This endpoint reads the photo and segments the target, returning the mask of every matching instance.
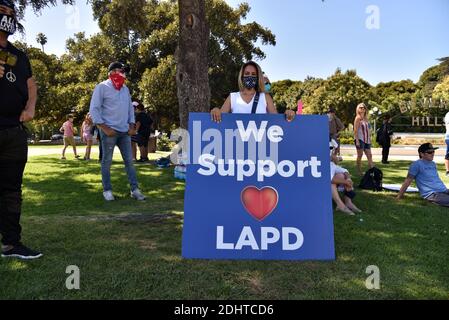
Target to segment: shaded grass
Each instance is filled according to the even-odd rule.
[[[115,163],[112,170],[114,190],[122,199],[113,203],[104,203],[101,194],[101,181],[98,162],[61,161],[56,157],[33,157],[27,167],[24,194],[23,221],[25,242],[44,251],[45,257],[37,261],[28,262],[0,259],[0,298],[13,299],[21,298],[28,299],[182,299],[409,299],[418,298],[449,299],[449,273],[447,268],[449,235],[449,209],[435,206],[423,200],[417,195],[407,195],[403,202],[394,201],[394,193],[384,192],[376,193],[358,190],[357,203],[364,213],[355,217],[338,214],[334,215],[337,260],[333,262],[239,261],[186,260],[181,258],[181,245],[184,184],[174,179],[172,169],[161,170],[149,165],[138,165],[139,180],[149,199],[143,203],[129,199],[126,176],[119,162]],[[408,161],[399,161],[382,168],[386,183],[402,183],[409,165]],[[66,268],[70,265],[77,265],[81,271],[81,290],[70,291],[65,288]],[[381,290],[366,290],[366,268],[371,265],[379,266],[381,274]],[[344,164],[351,172],[355,172],[353,161]]]

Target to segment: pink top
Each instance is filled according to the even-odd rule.
[[[82,128],[83,132],[83,136],[89,137],[93,135],[91,133],[92,127],[92,125],[87,123],[88,122],[83,122]]]
[[[65,138],[66,137],[73,137],[74,135],[73,123],[68,120],[62,125],[61,129],[63,129]]]

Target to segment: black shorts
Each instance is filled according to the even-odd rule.
[[[136,137],[136,143],[137,143],[139,147],[147,147],[149,142],[149,134],[137,134]]]

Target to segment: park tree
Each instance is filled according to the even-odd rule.
[[[421,89],[420,95],[424,97],[430,98],[432,96],[434,88],[441,82],[443,81],[445,77],[449,75],[449,57],[445,57],[443,58],[437,59],[440,63],[437,65],[431,67],[424,71],[419,80],[418,84]]]
[[[449,106],[449,76],[446,76],[443,80],[442,82],[435,86],[432,96],[434,100],[442,100],[445,102],[443,102],[445,106]]]
[[[76,120],[81,118],[88,108],[87,100],[91,96],[86,88],[93,88],[95,84],[105,79],[107,74],[106,67],[112,60],[119,60],[129,64],[131,68],[127,83],[133,95],[149,102],[151,96],[146,91],[159,94],[157,100],[161,102],[160,97],[167,97],[166,102],[156,108],[154,103],[145,103],[163,117],[169,116],[168,123],[179,125],[177,90],[173,92],[173,86],[160,86],[166,79],[167,74],[176,74],[178,65],[176,58],[186,53],[181,50],[176,50],[180,41],[180,30],[179,17],[181,10],[177,0],[162,1],[128,0],[90,0],[95,18],[100,26],[101,32],[89,38],[80,33],[67,40],[67,53],[59,58],[60,72],[55,73],[55,81],[46,93],[53,92],[53,104],[59,104],[60,113],[56,109],[45,108],[52,115],[44,116],[44,112],[41,119],[59,119],[69,110],[75,110]],[[237,77],[239,69],[244,62],[252,59],[259,60],[265,58],[265,54],[257,44],[275,45],[275,36],[268,30],[256,22],[242,23],[251,8],[245,3],[233,9],[224,0],[205,0],[203,20],[208,22],[210,32],[205,39],[207,44],[207,75],[204,79],[210,83],[210,102],[201,110],[208,111],[210,106],[221,105],[229,92],[237,90]],[[47,5],[55,5],[57,1],[25,1],[23,7],[30,6],[37,12]],[[69,92],[84,94],[76,99]],[[83,88],[78,86],[79,81],[85,84]],[[72,0],[59,2],[73,4]],[[164,110],[169,103],[169,113]],[[149,77],[155,81],[149,82]]]
[[[115,56],[129,63],[132,71],[129,83],[135,95],[143,99],[149,95],[142,91],[141,83],[144,74],[149,75],[147,71],[158,67],[159,63],[171,55],[176,58],[187,53],[177,49],[180,40],[179,7],[178,1],[146,1],[145,6],[138,0],[91,0],[94,16],[98,21],[103,34],[111,40],[111,46]],[[235,9],[231,7],[223,0],[206,0],[204,10],[210,31],[205,39],[207,46],[207,66],[208,76],[204,80],[209,80],[210,90],[210,101],[204,111],[208,111],[210,106],[221,106],[228,92],[237,90],[237,75],[242,64],[247,60],[266,58],[264,53],[255,43],[275,45],[275,38],[271,31],[254,22],[242,24],[251,8],[246,4],[242,4]],[[126,3],[142,9],[137,17],[133,11],[123,13],[119,8]],[[146,90],[151,85],[148,81],[144,81]],[[176,73],[177,63],[171,66]],[[171,108],[180,108],[177,102]],[[178,121],[178,117],[171,119],[172,123]],[[162,83],[165,79],[161,79],[155,83]],[[123,50],[128,47],[130,54]],[[159,71],[153,75],[163,75]],[[136,23],[144,18],[145,22]],[[170,101],[177,98],[176,94]],[[150,88],[153,93],[155,88]]]
[[[47,42],[47,38],[46,35],[42,33],[38,33],[36,37],[36,39],[37,43],[38,43],[42,46],[42,50],[44,53],[44,50],[45,52],[44,47]]]
[[[189,112],[207,112],[210,108],[210,92],[208,76],[208,51],[209,27],[206,20],[206,15],[205,0],[183,0],[179,2],[179,21],[180,28],[179,41],[179,45],[175,56],[177,61],[177,73],[176,77],[180,124],[182,128],[187,128]]]
[[[325,113],[330,107],[334,108],[342,121],[347,124],[352,122],[354,118],[356,106],[360,103],[363,102],[367,104],[371,100],[370,89],[370,84],[358,76],[355,70],[349,70],[343,73],[339,68],[335,73],[320,85],[314,92],[312,96],[308,97],[304,103],[304,113],[318,114]]]
[[[172,124],[179,123],[179,112],[177,96],[176,75],[176,69],[174,56],[170,55],[161,60],[157,67],[146,70],[139,84],[139,88],[142,93],[142,100],[144,105],[148,108],[157,127],[163,131],[169,131],[173,130]]]

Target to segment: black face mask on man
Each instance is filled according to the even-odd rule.
[[[15,33],[17,27],[17,23],[15,17],[11,15],[3,14],[5,13],[0,13],[0,31],[2,31],[9,35],[11,35]]]

